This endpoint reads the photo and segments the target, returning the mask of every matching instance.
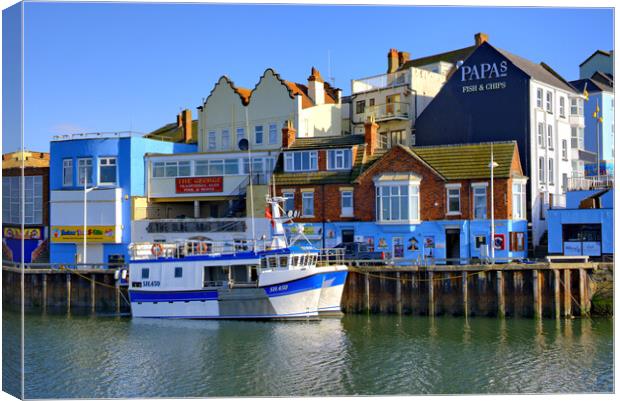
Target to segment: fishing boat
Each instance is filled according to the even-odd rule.
[[[129,295],[133,317],[215,319],[314,319],[324,315],[341,314],[340,302],[348,271],[343,262],[341,250],[320,250],[312,246],[303,235],[303,226],[299,227],[296,238],[287,239],[283,225],[286,221],[292,221],[293,216],[285,214],[280,204],[286,200],[280,196],[267,199],[269,217],[272,221],[272,241],[249,240],[226,242],[217,242],[205,240],[187,240],[170,243],[142,243],[130,245],[131,259],[129,266]]]

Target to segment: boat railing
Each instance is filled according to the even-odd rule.
[[[186,240],[182,241],[169,243],[158,242],[152,243],[148,242],[131,244],[129,248],[133,260],[169,258],[181,258],[189,256],[209,255],[232,254],[243,252],[264,250],[266,247],[266,241],[246,240],[214,241],[207,240]]]

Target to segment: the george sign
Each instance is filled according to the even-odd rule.
[[[495,234],[494,237],[494,243],[493,245],[495,250],[504,250],[505,248],[505,235],[503,234]]]
[[[223,176],[215,176],[213,177],[192,177],[176,178],[175,183],[176,193],[200,193],[223,192]]]
[[[66,242],[75,243],[83,240],[83,226],[51,226],[51,242],[61,243]],[[86,234],[87,241],[102,243],[116,243],[116,226],[87,226],[87,236]]]
[[[5,227],[3,231],[3,237],[9,239],[22,239],[22,233],[20,228],[9,227]],[[24,228],[23,239],[35,239],[37,240],[42,239],[42,234],[40,228]]]

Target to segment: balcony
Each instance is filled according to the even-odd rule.
[[[365,108],[363,113],[354,114],[354,123],[362,123],[367,121],[370,116],[374,117],[375,121],[378,122],[392,120],[405,120],[409,119],[409,103],[395,102],[390,103],[381,104],[370,106]]]
[[[401,71],[393,73],[385,74],[355,80],[352,80],[352,93],[353,95],[364,92],[395,87],[409,84],[411,81],[409,71]]]
[[[574,177],[568,179],[568,191],[598,190],[613,188],[613,176],[607,175],[601,175],[603,176],[581,177]]]

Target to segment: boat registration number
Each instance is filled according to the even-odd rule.
[[[159,287],[160,285],[160,281],[142,281],[142,286],[145,287]]]
[[[272,293],[280,292],[288,290],[288,284],[283,284],[281,285],[273,286],[269,288],[269,292]]]

